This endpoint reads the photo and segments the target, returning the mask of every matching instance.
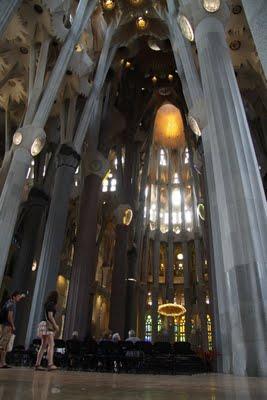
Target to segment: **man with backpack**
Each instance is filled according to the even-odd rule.
[[[14,324],[16,312],[16,305],[21,299],[26,296],[17,291],[14,291],[11,296],[10,299],[5,302],[0,312],[0,368],[9,368],[6,362],[6,356],[8,345],[13,334],[15,334],[15,324]]]

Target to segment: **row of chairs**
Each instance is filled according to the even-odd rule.
[[[134,343],[127,341],[122,341],[117,343],[110,341],[101,341],[98,343],[93,340],[82,342],[78,340],[67,340],[68,341],[59,340],[55,340],[55,364],[62,368],[77,370],[83,370],[103,372],[127,372],[160,373],[174,374],[207,372],[204,362],[191,350],[190,342],[177,342],[173,344],[166,342],[155,342],[153,345],[151,342],[143,341]],[[16,365],[33,366],[35,362],[38,349],[40,345],[40,339],[35,339],[28,350],[25,350],[23,346],[17,346],[10,355],[10,362]]]

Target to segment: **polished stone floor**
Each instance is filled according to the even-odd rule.
[[[0,370],[0,400],[81,400],[85,399],[96,400],[202,400],[238,399],[267,400],[267,378],[250,378],[234,377],[229,375],[211,374],[203,374],[191,376],[142,375],[122,374],[104,374],[80,372],[35,372],[29,369],[14,368],[9,370]]]

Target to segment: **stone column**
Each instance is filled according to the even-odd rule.
[[[66,339],[70,338],[73,331],[77,330],[81,339],[86,336],[91,327],[94,298],[95,280],[97,261],[97,248],[96,244],[97,224],[97,217],[99,202],[99,195],[103,176],[106,174],[108,167],[108,162],[100,153],[97,153],[86,156],[85,165],[86,176],[85,178],[80,201],[79,220],[78,230],[71,276],[66,315],[65,323],[64,336]]]
[[[173,303],[174,299],[174,247],[173,242],[174,238],[172,218],[172,173],[170,152],[169,151],[168,170],[168,207],[169,225],[168,238],[167,257],[167,261],[166,286],[166,297],[167,303]],[[174,318],[169,316],[168,321],[168,330],[170,341],[173,342],[174,340]]]
[[[157,340],[158,336],[158,305],[159,283],[159,275],[160,253],[160,232],[158,228],[155,233],[154,241],[153,246],[153,275],[152,298],[152,338],[153,342]]]
[[[191,332],[191,326],[192,304],[192,293],[190,272],[189,268],[188,249],[188,245],[185,241],[182,243],[183,263],[184,285],[184,290],[185,306],[186,310],[185,319],[186,327],[185,325],[186,340],[188,341],[190,340]]]
[[[202,347],[204,351],[208,351],[207,324],[206,299],[206,292],[204,279],[203,272],[203,260],[202,247],[201,242],[199,238],[195,238],[194,242],[195,248],[196,275],[197,291],[197,296],[198,310],[200,318],[201,324],[201,329]]]
[[[267,80],[267,9],[265,0],[242,0],[242,2],[246,16],[254,41],[265,75]]]
[[[1,258],[0,265],[0,283],[2,283],[11,241],[12,240],[13,232],[16,222],[18,210],[22,193],[23,187],[20,183],[25,180],[31,159],[31,153],[24,148],[19,148],[14,153],[11,165],[2,192],[0,200],[0,228],[1,232],[0,249]]]
[[[49,198],[44,192],[34,187],[30,191],[27,203],[25,205],[24,216],[22,222],[22,239],[21,244],[14,267],[14,273],[12,281],[12,291],[20,289],[19,290],[27,294],[27,296],[20,306],[20,312],[16,319],[16,325],[17,329],[16,340],[16,344],[24,344],[25,339],[34,286],[36,275],[36,271],[32,271],[32,267],[33,263],[38,239],[41,240],[42,236],[41,223],[45,217],[45,213],[48,206]]]
[[[2,36],[6,29],[8,24],[18,8],[21,2],[21,0],[2,0],[0,4],[0,36]]]
[[[114,332],[118,332],[122,338],[125,336],[125,313],[126,291],[127,263],[127,257],[128,235],[129,227],[119,223],[116,227],[116,240],[114,254],[114,260],[112,276],[111,296],[110,301],[110,311],[109,328]]]
[[[128,271],[127,294],[127,303],[126,307],[127,323],[127,328],[136,330],[139,286],[141,271],[140,271],[142,255],[142,241],[144,237],[144,217],[145,195],[145,190],[147,182],[147,178],[150,158],[152,135],[150,131],[150,137],[147,146],[144,164],[143,166],[140,186],[138,207],[136,214],[134,230],[134,245],[128,255]],[[138,166],[135,176],[137,176],[139,168],[139,163],[136,162]],[[138,188],[136,186],[134,192],[138,192]],[[138,182],[136,178],[134,182]]]
[[[266,335],[267,321],[267,303],[265,293],[267,281],[267,249],[266,245],[267,229],[267,213],[266,202],[258,166],[244,109],[225,37],[224,26],[219,17],[223,14],[225,3],[222,2],[220,14],[210,15],[194,5],[191,9],[197,11],[195,19],[195,34],[207,112],[209,129],[206,133],[209,137],[215,182],[215,193],[210,207],[218,210],[219,226],[212,226],[213,236],[220,230],[220,245],[222,249],[222,259],[217,260],[215,255],[215,264],[223,354],[223,371],[243,375],[267,375],[267,339]]]
[[[32,125],[23,126],[14,136],[15,140],[15,151],[0,199],[0,228],[2,236],[0,243],[0,252],[1,256],[0,269],[0,283],[2,282],[7,258],[14,228],[15,225],[24,184],[29,166],[31,161],[31,152],[33,144],[36,143],[34,156],[39,153],[44,145],[46,137],[43,128],[47,120],[66,70],[74,48],[81,34],[83,29],[94,10],[97,0],[91,0],[88,5],[88,0],[80,0],[73,23],[71,30],[69,32],[50,77],[32,122]]]
[[[58,157],[58,161],[53,191],[43,242],[39,265],[37,271],[37,275],[31,310],[26,339],[26,345],[28,345],[35,334],[36,327],[40,321],[43,308],[43,304],[48,293],[56,288],[56,281],[60,266],[60,260],[62,248],[64,240],[65,230],[68,211],[68,205],[74,178],[75,171],[79,163],[80,157],[72,148],[67,145],[62,145]]]

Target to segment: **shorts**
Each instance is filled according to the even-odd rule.
[[[42,338],[42,336],[50,335],[54,335],[54,331],[48,330],[47,323],[46,321],[41,321],[38,326],[37,332],[37,336],[40,338]]]
[[[6,352],[12,335],[12,330],[10,326],[4,325],[0,325],[0,350]]]

